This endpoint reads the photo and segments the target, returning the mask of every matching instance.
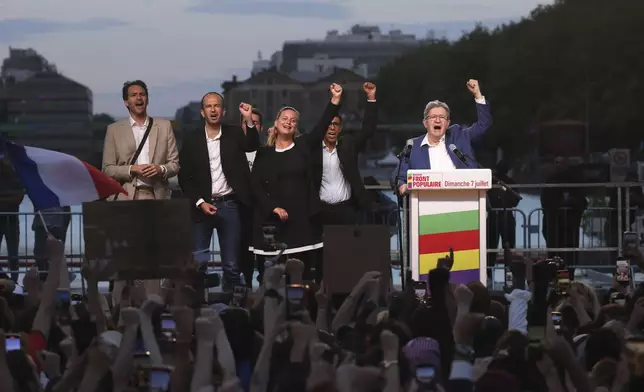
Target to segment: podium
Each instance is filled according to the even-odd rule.
[[[428,272],[436,267],[439,259],[449,255],[450,247],[454,252],[454,261],[451,271],[451,282],[458,284],[466,284],[477,279],[487,286],[486,227],[487,210],[486,205],[486,195],[492,184],[492,175],[490,169],[458,169],[453,171],[409,170],[407,174],[407,185],[411,194],[409,219],[410,261],[413,279],[426,281]]]

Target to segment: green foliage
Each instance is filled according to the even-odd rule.
[[[378,82],[379,94],[386,121],[407,123],[420,121],[423,106],[430,100],[439,99],[450,104],[455,122],[467,122],[474,118],[474,108],[465,87],[466,79],[479,79],[483,93],[492,105],[495,124],[486,141],[488,146],[509,147],[520,155],[521,149],[531,147],[527,141],[527,131],[541,121],[568,119],[590,122],[591,148],[600,152],[612,147],[631,147],[642,138],[642,99],[644,95],[644,81],[641,76],[644,69],[644,0],[558,0],[552,5],[538,7],[520,21],[489,30],[480,26],[453,42],[439,40],[430,42],[415,52],[401,58],[381,71]]]

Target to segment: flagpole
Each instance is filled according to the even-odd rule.
[[[51,237],[51,234],[48,229],[47,225],[42,214],[40,210],[38,210],[37,213],[44,228],[45,232],[49,238],[50,235]]]

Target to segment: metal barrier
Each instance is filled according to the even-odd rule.
[[[510,211],[515,220],[515,238],[520,239],[511,250],[534,258],[545,257],[548,253],[579,254],[602,253],[606,255],[617,254],[621,249],[621,235],[633,212],[630,207],[630,192],[623,193],[625,189],[642,185],[638,183],[586,183],[582,184],[520,184],[512,186],[524,195],[524,199],[519,207],[511,209],[492,209],[493,216],[497,219]],[[616,189],[616,208],[601,206],[592,206],[586,209],[578,229],[580,236],[579,243],[574,246],[553,246],[549,243],[542,247],[543,209],[535,193],[528,190],[541,191],[546,188],[585,188],[605,191],[609,189]],[[397,225],[402,222],[403,245],[408,243],[407,214],[399,210],[391,190],[383,186],[367,186],[382,202],[370,214],[371,223],[386,224],[390,228],[392,265],[399,266],[408,259],[406,245],[401,250],[399,246]],[[18,234],[18,257],[21,270],[34,265],[35,234],[32,227],[34,219],[38,219],[34,212],[0,213],[0,231],[2,241],[0,245],[0,267],[6,270],[8,265],[7,234],[12,225],[10,221],[17,222]],[[84,251],[84,243],[82,229],[82,212],[72,211],[66,241],[66,248],[68,263],[73,269],[78,269],[83,261]],[[211,266],[218,266],[219,252],[215,235],[211,247]],[[488,253],[497,254],[502,250],[498,243],[494,246],[488,246]],[[598,195],[597,198],[605,200],[606,195]],[[498,228],[500,222],[494,222]],[[533,203],[532,208],[526,206]],[[607,244],[608,239],[613,243]]]

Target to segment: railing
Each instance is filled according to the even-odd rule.
[[[511,213],[516,223],[514,230],[516,242],[511,251],[533,258],[541,258],[554,253],[571,256],[574,263],[589,266],[596,269],[614,262],[614,258],[621,250],[621,236],[635,211],[630,208],[630,194],[625,189],[642,185],[638,183],[586,183],[581,184],[524,184],[512,186],[525,197],[516,209],[492,209],[493,214],[488,214],[488,226],[503,227],[504,212]],[[604,205],[591,206],[586,209],[577,228],[579,232],[579,242],[570,246],[561,246],[555,247],[546,243],[542,234],[543,224],[543,209],[538,198],[538,192],[546,188],[584,188],[595,191],[588,195],[592,200],[605,200],[607,195],[603,194],[608,189],[616,189],[616,208],[611,208]],[[40,219],[32,212],[22,212],[16,213],[0,213],[0,231],[3,240],[0,246],[0,267],[6,270],[8,263],[7,238],[8,230],[17,223],[19,230],[19,242],[17,252],[21,272],[34,264],[34,247],[36,243],[36,235],[32,229],[33,219]],[[381,208],[371,212],[368,222],[388,225],[391,236],[391,250],[392,264],[398,267],[401,263],[401,253],[398,238],[398,223],[406,219],[397,208],[391,190],[383,186],[367,186],[369,190],[380,196],[386,203],[376,204]],[[78,269],[83,261],[84,247],[82,228],[82,213],[73,209],[66,237],[66,251],[69,264],[73,269]],[[219,252],[215,235],[211,247],[211,267],[218,267]],[[499,258],[501,249],[500,242],[493,246],[490,242],[488,249],[490,259]],[[406,227],[402,237],[407,238]],[[489,221],[492,216],[497,222]],[[561,223],[569,223],[564,219]]]

